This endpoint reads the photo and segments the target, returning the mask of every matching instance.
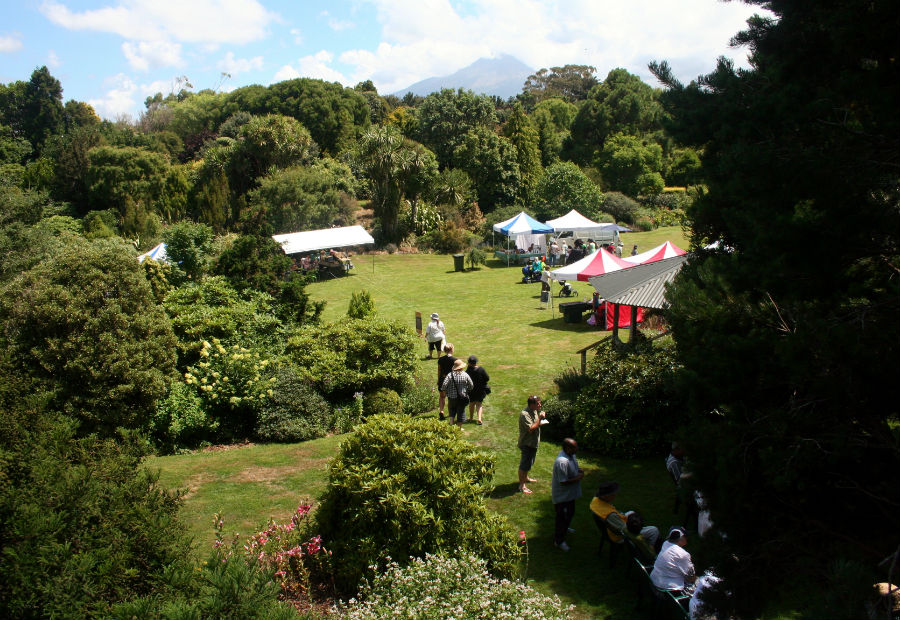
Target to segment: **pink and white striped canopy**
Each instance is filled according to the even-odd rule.
[[[633,266],[634,265],[621,259],[602,248],[580,260],[550,272],[550,277],[557,280],[586,281],[591,277]]]
[[[621,259],[633,265],[650,263],[667,258],[683,255],[686,251],[676,246],[667,240],[663,244],[645,252]]]

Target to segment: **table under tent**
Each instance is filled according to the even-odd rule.
[[[572,248],[576,239],[591,239],[600,246],[619,243],[619,232],[628,232],[632,230],[613,223],[600,223],[589,219],[574,209],[563,216],[547,221],[547,225],[552,226],[557,236],[558,243],[565,244]]]
[[[374,239],[361,225],[282,234],[271,236],[275,241],[280,244],[287,255],[292,256],[303,255],[324,250],[374,244]],[[333,277],[347,273],[353,266],[349,258],[338,253],[331,253],[325,262],[317,263],[315,271]]]
[[[507,262],[507,267],[513,262],[527,261],[536,256],[544,256],[547,250],[546,235],[553,232],[553,228],[534,219],[523,211],[512,218],[494,225],[491,233],[499,233],[507,236],[507,251],[495,251],[495,256]],[[515,249],[510,249],[510,242],[511,238],[515,238]]]

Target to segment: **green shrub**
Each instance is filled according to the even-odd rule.
[[[416,368],[416,338],[413,331],[402,324],[376,319],[348,319],[337,323],[313,327],[304,325],[288,340],[286,353],[293,359],[300,361],[302,374],[333,402],[349,397],[356,392],[369,393],[385,386],[401,394],[411,382]]]
[[[629,223],[635,222],[640,206],[638,202],[620,192],[615,191],[611,191],[604,194],[604,199],[602,207],[603,211],[612,215],[616,221],[621,221]]]
[[[388,415],[395,415],[403,412],[403,404],[401,398],[396,391],[386,388],[380,388],[374,392],[364,396],[363,403],[363,410],[366,417],[383,414]]]
[[[427,378],[421,374],[416,375],[411,385],[400,395],[403,405],[403,413],[409,416],[412,416],[432,411],[437,407],[437,392],[436,385],[430,374]]]
[[[158,262],[151,258],[147,258],[140,264],[153,292],[153,296],[158,303],[162,302],[173,287],[169,280],[172,268],[167,262]]]
[[[551,395],[544,400],[542,410],[550,424],[542,428],[542,437],[551,441],[560,441],[568,437],[575,437],[576,433],[575,422],[575,404],[572,399],[555,395]]]
[[[486,265],[486,255],[484,251],[474,246],[466,255],[466,261],[470,269],[475,269],[479,265]]]
[[[176,284],[188,279],[196,281],[205,273],[210,253],[213,236],[213,231],[209,226],[188,221],[183,221],[169,227],[163,234],[163,239],[166,244],[166,251],[167,259],[173,267],[171,281]]]
[[[370,567],[391,558],[421,557],[428,553],[452,552],[458,548],[481,557],[495,574],[506,577],[515,573],[519,552],[516,534],[503,518],[488,511],[483,498],[490,488],[493,466],[491,458],[466,441],[457,429],[431,418],[409,418],[397,416],[373,416],[341,444],[339,453],[330,465],[328,485],[315,514],[317,530],[328,548],[333,552],[336,585],[342,593],[354,593],[363,575],[371,576]]]
[[[178,571],[190,551],[190,542],[177,516],[181,502],[179,494],[159,487],[157,474],[145,467],[142,460],[147,454],[147,443],[135,433],[122,434],[115,439],[100,440],[93,436],[77,439],[72,421],[32,411],[22,412],[5,408],[0,433],[0,535],[0,614],[8,618],[108,618],[110,605],[152,592],[170,571]]]
[[[629,458],[664,453],[667,441],[684,420],[683,404],[676,393],[675,374],[679,368],[672,345],[655,346],[645,341],[636,348],[626,347],[618,349],[603,346],[589,363],[587,374],[592,380],[578,395],[576,403],[576,432],[582,444],[610,456]]]
[[[635,230],[642,232],[647,232],[655,229],[656,227],[655,223],[650,216],[640,216],[635,219],[633,226]]]
[[[447,221],[442,223],[439,227],[424,234],[418,238],[419,245],[425,248],[432,249],[436,252],[450,254],[463,252],[470,247],[476,237],[472,233],[465,229],[460,227],[453,221]]]
[[[574,398],[582,388],[583,388],[592,382],[590,376],[573,367],[569,367],[552,380],[559,390],[561,397],[568,398]]]
[[[375,305],[370,293],[366,290],[352,292],[347,314],[350,318],[359,319],[363,319],[375,315]]]
[[[308,382],[304,381],[296,369],[288,367],[277,370],[271,396],[262,400],[259,409],[255,431],[255,435],[259,440],[273,442],[297,442],[324,436],[331,428],[331,406]]]
[[[159,402],[150,423],[150,434],[161,453],[173,453],[179,448],[195,448],[203,442],[214,438],[219,425],[218,421],[209,417],[204,409],[203,400],[194,389],[183,381],[177,381],[172,384],[167,397]]]
[[[654,215],[654,219],[657,226],[686,226],[688,223],[687,215],[683,209],[668,209],[663,207],[656,210]]]
[[[396,562],[392,562],[370,582],[362,587],[359,599],[350,602],[346,609],[345,620],[380,620],[384,618],[454,618],[462,620],[543,618],[549,620],[563,620],[569,618],[573,608],[564,606],[556,596],[548,597],[524,584],[493,578],[488,571],[486,562],[471,554],[461,554],[459,558],[430,555],[414,559],[408,566],[402,567]]]
[[[329,426],[336,434],[342,434],[350,431],[363,420],[363,394],[360,392],[356,392],[351,399],[342,402],[334,406],[331,417],[329,421]]]

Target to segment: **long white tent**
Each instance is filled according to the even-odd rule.
[[[281,244],[287,255],[332,248],[371,244],[375,243],[374,238],[361,226],[341,227],[276,235],[272,237],[277,243]]]

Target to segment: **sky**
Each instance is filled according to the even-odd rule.
[[[602,80],[610,70],[621,67],[658,87],[646,67],[651,60],[668,60],[680,80],[689,81],[714,69],[717,57],[730,57],[740,66],[746,66],[747,49],[731,49],[727,43],[757,9],[738,1],[698,0],[328,0],[4,0],[0,28],[0,82],[27,81],[34,69],[46,65],[63,86],[63,98],[89,102],[102,117],[113,120],[126,115],[137,120],[147,96],[177,92],[183,87],[228,91],[251,84],[267,85],[296,77],[318,78],[350,86],[371,79],[381,94],[396,92],[420,80],[450,74],[480,59],[510,54],[535,70],[568,64],[592,65]]]

